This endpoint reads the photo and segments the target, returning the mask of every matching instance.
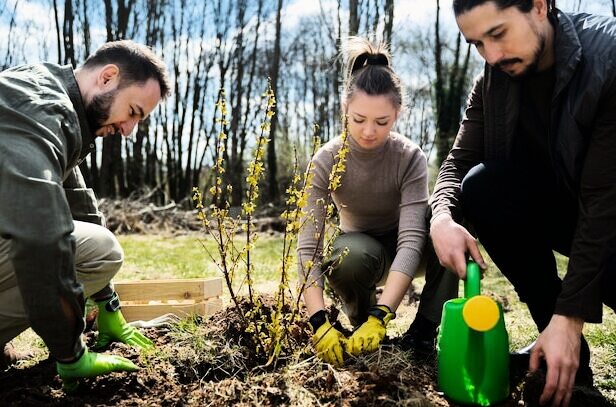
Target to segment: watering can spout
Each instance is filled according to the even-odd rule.
[[[501,305],[489,297],[481,294],[480,284],[481,276],[478,264],[470,261],[467,267],[467,277],[464,285],[465,297],[447,301],[443,309],[441,325],[437,343],[438,357],[438,376],[439,386],[446,396],[459,403],[487,406],[500,402],[509,396],[509,353],[508,338]]]

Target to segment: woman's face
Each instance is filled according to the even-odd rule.
[[[348,126],[351,137],[364,149],[374,149],[384,144],[388,136],[391,129],[397,118],[399,110],[392,102],[390,95],[369,95],[362,91],[356,90],[346,106],[345,112],[348,116]]]

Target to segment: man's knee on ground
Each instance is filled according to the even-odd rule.
[[[483,164],[479,164],[472,168],[464,178],[461,184],[460,193],[460,200],[465,217],[469,219],[474,219],[482,213],[484,209],[483,205],[490,205],[486,192],[491,190],[493,179],[491,168]]]

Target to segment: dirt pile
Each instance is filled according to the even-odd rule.
[[[83,405],[132,406],[174,406],[195,405],[226,406],[233,405],[294,406],[311,405],[354,406],[376,405],[391,406],[452,406],[435,387],[436,373],[435,360],[415,359],[412,354],[397,349],[394,339],[375,353],[359,358],[351,358],[343,369],[334,369],[313,357],[309,342],[310,335],[304,323],[297,326],[293,336],[293,349],[283,354],[277,364],[266,365],[265,360],[254,352],[254,345],[237,314],[226,309],[206,320],[188,320],[176,325],[145,330],[144,333],[156,342],[156,350],[149,352],[140,352],[122,344],[113,344],[109,352],[125,356],[142,367],[140,371],[133,373],[118,373],[86,380],[75,394],[67,394],[63,392],[52,361],[47,360],[10,369],[0,374],[0,405],[52,406]],[[598,393],[577,389],[572,406],[596,406],[609,405]],[[518,406],[524,379],[516,376],[512,385],[512,397],[501,406]],[[537,405],[537,389],[542,387],[540,376],[526,392],[527,406]],[[95,340],[96,333],[88,333],[87,339],[90,344]]]

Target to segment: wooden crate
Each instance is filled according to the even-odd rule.
[[[160,280],[124,281],[114,282],[114,287],[118,294],[121,302],[122,312],[128,322],[142,320],[146,321],[168,313],[174,314],[180,317],[185,317],[191,314],[196,314],[204,316],[212,314],[222,309],[222,278],[213,278],[211,279],[182,279]]]

